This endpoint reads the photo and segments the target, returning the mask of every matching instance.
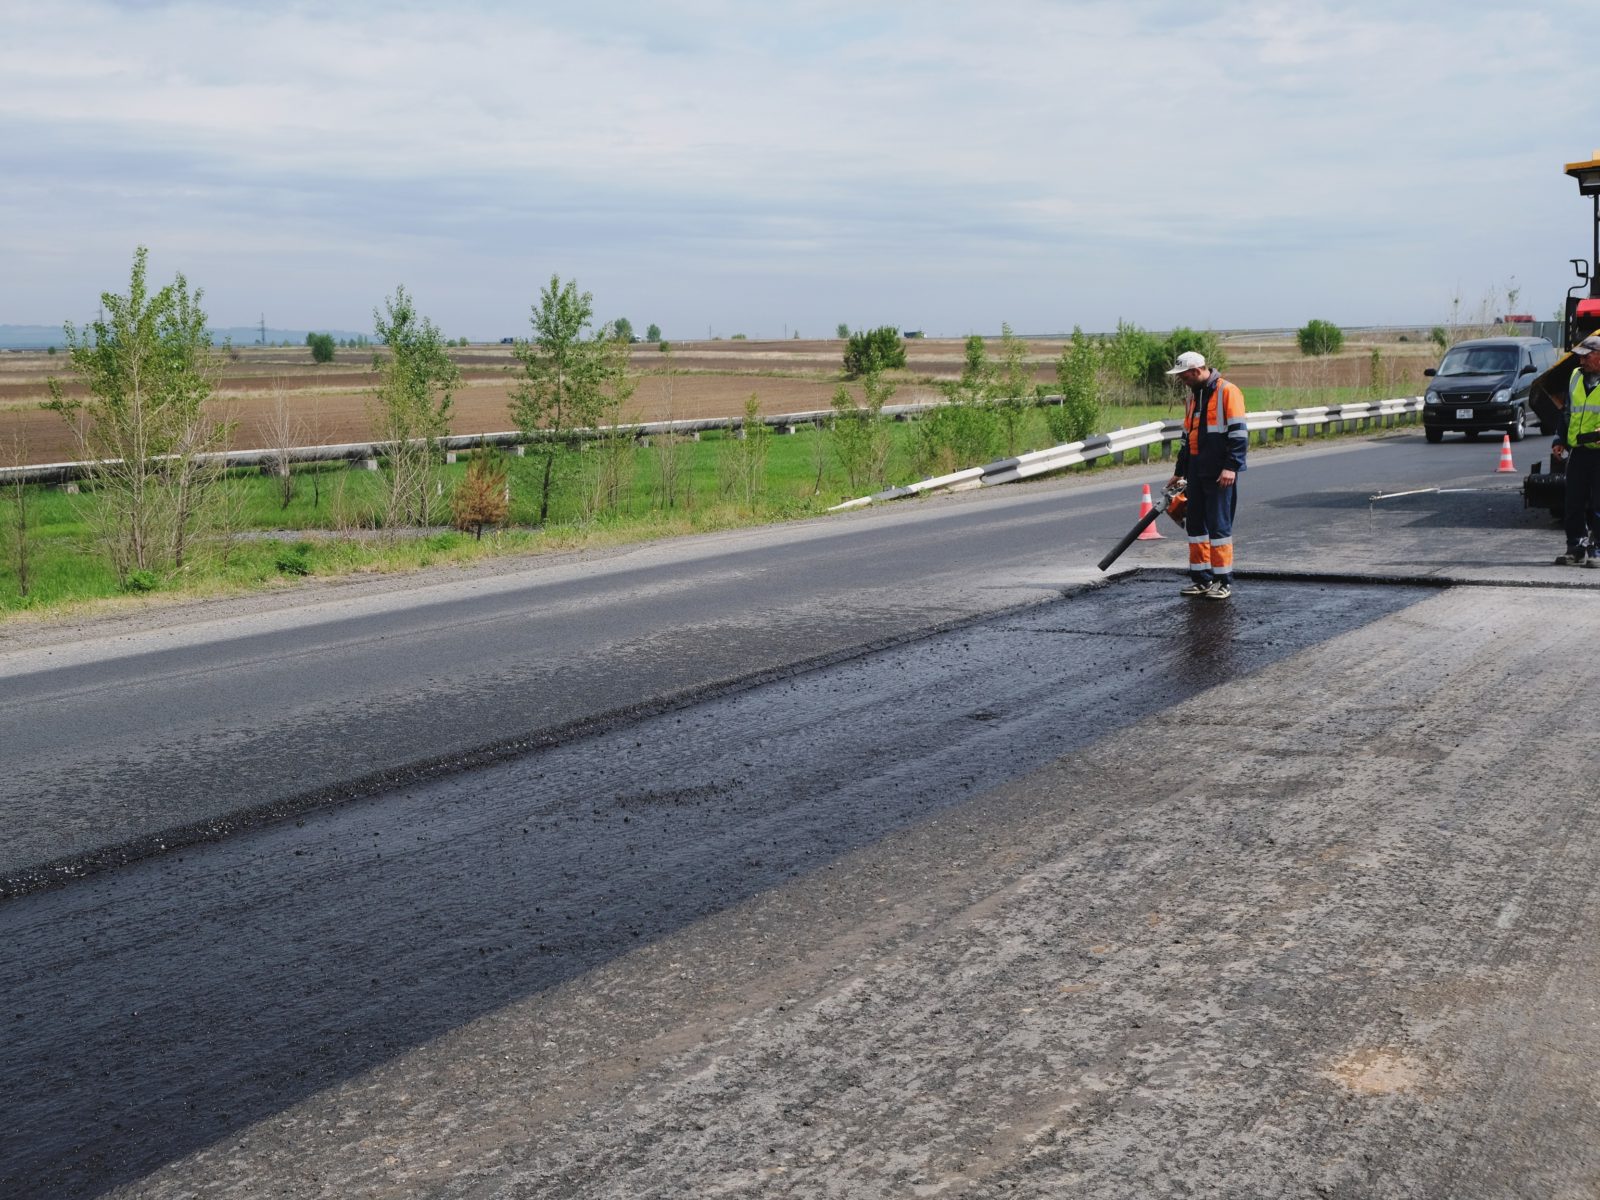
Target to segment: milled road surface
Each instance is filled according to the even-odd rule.
[[[1528,522],[1493,491],[1373,500],[1346,466],[1347,486],[1295,495],[1263,487],[1253,547],[1258,571],[1321,570],[1374,583],[1245,581],[1228,606],[1180,600],[1169,576],[1133,578],[700,703],[680,703],[563,744],[1,902],[7,1120],[0,1128],[0,1195],[161,1197],[1216,1196],[1578,1197],[1600,1190],[1600,1040],[1595,727],[1572,698],[1600,694],[1585,640],[1600,624],[1600,574],[1537,567]],[[1477,582],[1448,588],[1377,582],[1386,573]],[[1049,572],[996,580],[1010,602]]]

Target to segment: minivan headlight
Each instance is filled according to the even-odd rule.
[[[1441,398],[1438,392],[1429,389],[1425,395],[1425,403],[1431,405],[1441,403]]]
[[[1496,391],[1491,398],[1491,403],[1498,404],[1508,403],[1511,398],[1511,390],[1508,388],[1503,388]]]

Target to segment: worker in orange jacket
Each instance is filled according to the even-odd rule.
[[[1182,352],[1167,374],[1175,376],[1189,388],[1184,417],[1184,437],[1179,450],[1171,484],[1180,478],[1187,479],[1185,525],[1188,536],[1190,583],[1180,590],[1182,595],[1214,601],[1227,600],[1231,594],[1234,559],[1233,526],[1238,494],[1237,475],[1245,469],[1248,440],[1243,392],[1227,381],[1196,351]]]

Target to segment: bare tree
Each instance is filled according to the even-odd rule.
[[[31,534],[31,510],[32,493],[19,471],[6,483],[5,494],[10,510],[3,524],[5,535],[5,555],[16,575],[19,599],[26,599],[30,593],[32,557]],[[10,465],[17,467],[24,465],[26,458],[25,447],[20,434],[14,434],[8,455]]]
[[[295,488],[293,449],[305,443],[305,426],[291,407],[281,377],[273,377],[273,405],[263,426],[269,453],[267,466],[275,481],[280,501],[280,509],[287,509],[293,499]]]

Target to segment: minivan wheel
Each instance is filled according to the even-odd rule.
[[[1438,428],[1430,427],[1425,427],[1425,435],[1427,443],[1436,444],[1441,443],[1443,436],[1443,430]]]
[[[1526,432],[1526,414],[1524,408],[1519,405],[1516,410],[1514,420],[1508,430],[1510,441],[1519,442],[1523,440]]]

